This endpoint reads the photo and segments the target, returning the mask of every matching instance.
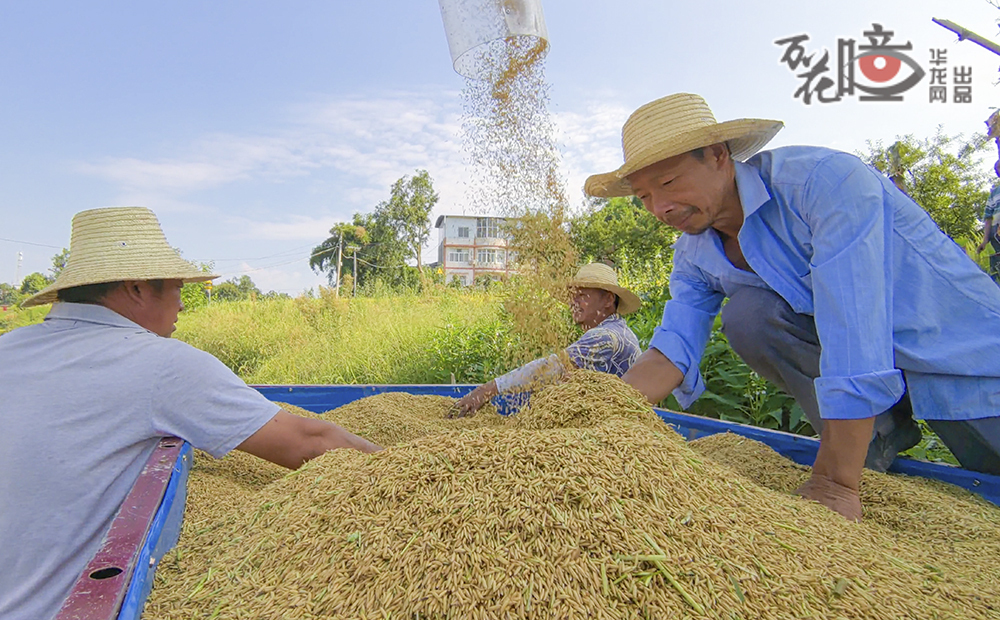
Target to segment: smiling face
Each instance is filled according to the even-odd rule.
[[[577,288],[572,291],[571,309],[574,322],[586,329],[590,329],[615,312],[615,304],[616,296],[612,292],[596,288]]]
[[[648,211],[656,217],[660,222],[689,234],[699,234],[711,227],[722,230],[735,224],[737,231],[742,221],[742,212],[735,183],[735,169],[725,145],[717,144],[700,150],[700,157],[694,152],[686,153],[660,161],[627,176],[634,192]]]

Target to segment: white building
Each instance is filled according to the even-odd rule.
[[[473,285],[477,277],[484,276],[499,279],[507,276],[509,272],[508,257],[508,242],[503,231],[506,218],[453,215],[441,215],[434,226],[440,230],[439,239],[438,262],[444,273],[444,281],[449,284],[454,278],[465,285]]]

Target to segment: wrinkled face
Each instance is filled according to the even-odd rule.
[[[573,292],[571,303],[572,316],[575,323],[588,328],[595,326],[614,312],[615,295],[611,292],[595,288],[575,288]]]
[[[702,160],[689,152],[656,163],[631,174],[627,178],[636,194],[647,210],[663,223],[688,234],[700,234],[718,222],[722,205],[727,191],[734,182],[731,163],[727,168],[728,154],[722,144],[702,149]]]
[[[140,286],[148,287],[146,301],[142,306],[136,322],[145,328],[165,338],[169,338],[174,331],[179,312],[184,308],[180,295],[183,284],[182,280],[165,280],[162,291],[157,292],[148,282],[139,282]]]

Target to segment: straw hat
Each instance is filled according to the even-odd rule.
[[[572,288],[594,288],[609,291],[618,296],[619,302],[617,311],[618,315],[625,315],[633,312],[641,306],[641,301],[635,294],[628,290],[619,286],[616,272],[610,267],[601,263],[591,263],[581,267],[574,278],[567,285]]]
[[[203,272],[181,257],[167,242],[156,216],[148,209],[140,207],[117,207],[88,210],[78,213],[73,217],[69,259],[54,283],[23,302],[22,307],[36,306],[56,301],[59,290],[85,285],[130,280],[180,279],[185,282],[196,282],[214,279],[219,276]]]
[[[635,111],[624,124],[622,135],[624,163],[617,171],[589,176],[585,184],[585,193],[598,197],[630,196],[633,192],[626,176],[665,159],[717,143],[727,142],[733,160],[743,161],[761,149],[784,126],[780,120],[740,119],[718,123],[704,99],[697,95],[681,93],[668,96],[646,104]]]

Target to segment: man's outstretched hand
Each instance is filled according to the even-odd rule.
[[[447,418],[463,417],[474,414],[492,398],[499,393],[495,380],[492,380],[477,387],[471,392],[457,401],[452,407],[447,414]]]
[[[850,521],[860,522],[862,517],[862,507],[858,491],[849,487],[838,484],[831,479],[821,474],[813,473],[810,478],[794,492],[798,495],[809,500],[815,501],[840,514]]]

